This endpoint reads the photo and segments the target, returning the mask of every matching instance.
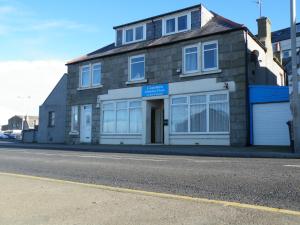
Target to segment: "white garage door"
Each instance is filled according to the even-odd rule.
[[[253,139],[254,145],[279,145],[283,146],[286,145],[290,145],[288,126],[287,126],[286,122],[292,118],[290,108],[290,103],[269,103],[265,104],[253,104]]]

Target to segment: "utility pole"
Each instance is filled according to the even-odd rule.
[[[296,41],[296,0],[290,0],[291,20],[291,39],[292,61],[292,92],[291,107],[293,118],[293,126],[294,146],[294,152],[300,153],[300,103],[298,81],[297,62]]]

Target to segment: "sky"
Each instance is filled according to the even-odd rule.
[[[64,65],[67,61],[111,43],[115,40],[114,26],[175,10],[201,3],[210,10],[236,22],[246,25],[255,35],[257,31],[256,20],[259,16],[259,9],[254,0],[150,0],[112,0],[108,1],[92,0],[0,0],[0,125],[6,124],[9,117],[20,114],[38,115],[38,109],[67,69]],[[263,0],[262,15],[269,17],[272,23],[272,30],[276,30],[290,26],[289,0]],[[297,7],[297,14],[299,12],[300,2]]]

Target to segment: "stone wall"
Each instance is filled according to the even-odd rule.
[[[71,106],[75,105],[92,104],[93,115],[92,138],[92,143],[98,143],[99,137],[100,121],[100,113],[97,107],[97,95],[107,94],[109,89],[115,89],[138,86],[147,84],[168,83],[211,78],[216,78],[220,82],[234,81],[236,85],[236,91],[230,94],[230,132],[231,145],[246,145],[247,139],[248,121],[246,103],[245,44],[244,35],[244,31],[234,31],[236,32],[225,33],[221,35],[213,35],[211,36],[153,48],[145,50],[140,50],[133,52],[116,55],[68,66],[68,95],[66,139],[68,143],[79,143],[79,137],[69,136],[70,128]],[[188,45],[213,40],[218,40],[219,46],[219,63],[220,73],[202,75],[191,77],[181,77],[177,70],[182,68],[182,48]],[[79,78],[79,70],[80,66],[98,62],[102,62],[102,79],[103,87],[94,89],[84,90],[78,90]],[[147,83],[126,85],[128,78],[128,57],[140,54],[145,54],[145,68]]]

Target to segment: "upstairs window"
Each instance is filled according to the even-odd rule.
[[[126,44],[135,42],[145,40],[145,35],[146,37],[145,31],[146,33],[146,29],[145,25],[141,25],[132,28],[126,29],[124,29],[124,33],[123,42],[124,43]]]
[[[216,40],[214,41],[200,43],[193,45],[187,46],[183,48],[183,56],[182,61],[183,69],[182,67],[183,74],[200,73],[211,72],[218,71],[219,67],[219,61],[218,63],[219,58],[218,53],[218,41]]]
[[[213,42],[209,42],[203,43],[202,48],[202,59],[203,71],[207,71],[214,70],[218,69],[218,45],[217,41],[211,41]]]
[[[50,111],[48,114],[48,127],[54,127],[55,125],[55,112],[54,111]]]
[[[129,80],[132,81],[136,81],[145,79],[145,57],[144,55],[140,55],[138,56],[133,56],[129,58]]]
[[[190,29],[191,29],[191,21],[190,14],[185,14],[187,15],[183,15],[175,17],[165,19],[163,24],[164,26],[164,35],[167,35],[176,33],[186,31]]]
[[[184,48],[184,73],[190,73],[197,72],[199,69],[199,46],[197,45],[192,45],[194,46],[189,46]]]
[[[82,88],[91,88],[101,86],[101,64],[99,63],[95,63],[97,64],[93,64],[82,66],[80,70],[80,78],[79,87]]]
[[[282,58],[285,59],[290,57],[291,55],[291,51],[289,50],[286,50],[282,51]]]
[[[95,64],[91,67],[93,67],[92,76],[92,86],[97,86],[101,84],[101,64]]]
[[[176,30],[175,25],[176,27],[176,22],[175,18],[170,19],[166,20],[166,32],[167,34],[171,33],[175,33]]]
[[[186,15],[178,17],[178,31],[183,31],[188,29],[188,17],[189,16]]]
[[[133,29],[128,29],[130,30],[126,30],[126,42],[131,42],[135,39],[132,38],[134,38],[133,33]]]
[[[81,79],[80,86],[83,87],[89,87],[90,85],[90,66],[83,66],[81,69]]]

